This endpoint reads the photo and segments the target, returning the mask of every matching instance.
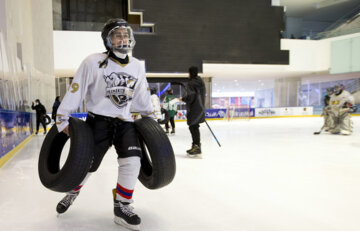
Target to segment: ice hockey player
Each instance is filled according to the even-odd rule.
[[[177,114],[177,107],[179,102],[180,102],[179,98],[175,98],[174,94],[173,96],[173,91],[172,89],[168,89],[167,92],[167,96],[164,98],[163,103],[163,108],[167,110],[169,114],[169,120],[171,125],[172,131],[171,129],[171,134],[175,134],[175,117]],[[169,124],[167,123],[165,125],[167,135],[169,132]]]
[[[152,104],[156,118],[154,118],[158,121],[160,121],[162,118],[160,102],[160,100],[156,93],[157,93],[156,88],[152,88],[150,89],[151,97]]]
[[[350,114],[354,109],[354,99],[352,95],[348,91],[344,90],[339,84],[334,87],[334,92],[330,99],[330,103],[329,118],[330,120],[329,125],[330,129],[329,131],[333,134],[352,135],[352,123]]]
[[[68,120],[70,113],[76,110],[86,96],[86,105],[88,112],[86,122],[93,131],[95,146],[93,162],[89,172],[83,182],[71,191],[59,202],[56,209],[59,214],[65,212],[74,201],[90,174],[98,169],[103,158],[109,148],[114,145],[117,153],[118,173],[116,187],[113,191],[114,213],[114,222],[132,230],[140,230],[141,218],[135,213],[130,205],[133,201],[132,197],[141,166],[140,160],[141,150],[136,133],[134,122],[130,109],[138,112],[143,116],[154,117],[148,83],[145,76],[145,70],[137,58],[127,56],[129,52],[135,47],[135,41],[132,29],[124,19],[111,19],[105,23],[101,35],[107,52],[89,55],[82,63],[77,71],[69,90],[66,94],[58,109],[57,116],[57,127],[59,132],[63,131],[69,136]],[[93,204],[96,198],[88,202]]]

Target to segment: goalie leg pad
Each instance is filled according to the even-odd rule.
[[[340,133],[344,135],[348,135],[352,134],[352,124],[351,117],[349,113],[345,113],[340,116]]]

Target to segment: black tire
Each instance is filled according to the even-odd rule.
[[[140,143],[142,150],[141,166],[140,173],[138,178],[145,187],[149,189],[157,189],[165,186],[172,182],[174,178],[176,171],[176,165],[174,153],[169,139],[161,127],[157,122],[150,118],[142,118],[135,121],[135,125],[137,130]]]
[[[72,190],[78,186],[83,180],[90,169],[93,157],[94,141],[92,131],[88,125],[83,121],[79,119],[71,117],[69,121],[70,139],[70,148],[67,159],[60,170],[60,159],[62,150],[66,142],[69,138],[64,132],[58,132],[56,125],[53,125],[45,138],[41,148],[38,165],[38,170],[41,183],[47,188],[59,192],[67,192]]]
[[[43,118],[46,125],[47,125],[51,123],[51,119],[50,116],[46,115],[45,114]]]
[[[163,124],[167,124],[170,118],[169,112],[165,109],[163,108],[161,108],[161,114],[164,114],[164,119],[159,121],[158,122],[158,123]]]

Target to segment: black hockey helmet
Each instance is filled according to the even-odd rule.
[[[198,68],[195,66],[191,66],[188,71],[191,78],[196,77],[198,74]]]
[[[156,94],[157,91],[156,88],[151,88],[150,91],[151,95]]]
[[[341,94],[342,90],[343,90],[340,84],[338,84],[334,86],[334,91],[335,95],[337,95]]]
[[[133,32],[131,28],[128,24],[124,19],[114,18],[116,19],[109,19],[104,25],[101,35],[102,38],[105,46],[107,50],[118,51],[122,53],[127,53],[131,51],[134,47],[136,43],[135,39],[134,38]],[[122,45],[118,47],[113,47],[110,39],[110,35],[118,28],[122,28],[126,29],[129,37],[129,41],[128,44]]]
[[[167,90],[167,94],[173,94],[173,89],[172,88],[168,88]]]

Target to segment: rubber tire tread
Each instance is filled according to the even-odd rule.
[[[60,170],[60,157],[65,144],[69,138],[64,132],[58,132],[56,125],[53,125],[45,138],[40,151],[38,166],[38,171],[41,182],[48,189],[58,192],[68,192],[80,185],[90,169],[93,158],[94,140],[91,128],[83,121],[79,119],[71,117],[69,119],[70,147],[67,159]]]
[[[157,122],[150,118],[144,118],[135,120],[135,126],[137,130],[140,143],[142,150],[141,166],[140,173],[138,178],[145,187],[149,189],[158,189],[167,185],[172,182],[175,176],[176,170],[176,163],[174,154],[172,146],[170,141],[168,137],[164,131],[161,127]]]
[[[51,119],[49,115],[45,115],[43,119],[44,119],[45,124],[47,125],[51,123]]]

